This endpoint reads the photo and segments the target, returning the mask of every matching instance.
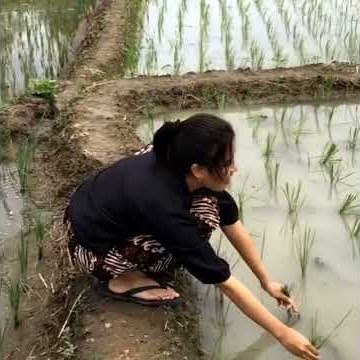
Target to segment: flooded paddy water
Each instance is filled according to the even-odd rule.
[[[304,104],[264,106],[243,106],[239,108],[225,108],[216,113],[228,120],[236,130],[236,162],[240,171],[233,180],[230,190],[242,210],[240,214],[246,227],[255,241],[269,271],[276,280],[293,286],[292,294],[300,306],[301,317],[292,325],[306,336],[311,336],[311,326],[317,316],[316,336],[326,337],[339,323],[347,312],[352,311],[322,349],[323,359],[353,360],[359,358],[358,340],[360,335],[359,323],[360,319],[359,285],[360,213],[359,203],[360,197],[360,141],[358,133],[360,122],[360,105],[348,103],[327,103],[323,104]],[[274,339],[242,314],[236,307],[220,296],[214,287],[204,287],[198,284],[201,300],[200,306],[203,331],[203,346],[213,359],[288,359],[289,355]],[[287,316],[261,289],[257,280],[227,240],[215,234],[212,239],[214,247],[231,265],[233,274],[241,280],[264,304],[271,312],[284,321],[288,321]],[[147,119],[139,128],[139,134],[144,141],[149,141],[154,131],[166,120],[184,119],[192,113],[159,114],[156,120]],[[305,232],[313,241],[313,246],[308,248],[308,263],[302,276],[298,250],[304,248]],[[287,187],[289,196],[296,194],[300,183],[298,209],[290,214],[285,194]],[[339,213],[345,199],[350,194],[356,199],[343,215]],[[332,143],[335,151],[328,153]]]
[[[149,0],[145,6],[137,59],[128,67],[128,76],[139,75],[179,74],[191,71],[202,72],[209,70],[230,70],[240,67],[250,67],[254,69],[283,67],[303,65],[311,63],[330,63],[335,60],[356,63],[360,63],[360,13],[359,2],[355,0],[340,1],[336,0],[325,1],[319,0],[221,0],[217,1],[209,0]]]
[[[70,54],[72,41],[79,22],[83,17],[95,4],[97,0],[81,0],[77,1],[63,0],[44,0],[28,1],[18,0],[12,1],[2,0],[0,10],[0,97],[0,105],[7,99],[22,94],[27,88],[31,78],[57,78],[60,68],[65,65]]]

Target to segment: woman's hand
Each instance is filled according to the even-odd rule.
[[[293,300],[282,292],[283,285],[274,281],[269,281],[263,284],[262,285],[263,289],[271,296],[276,299],[279,306],[283,307],[288,311],[294,312],[298,312],[297,306]]]
[[[295,355],[300,357],[301,359],[312,360],[317,360],[321,358],[318,351],[305,337],[295,330],[289,327],[286,328],[286,329],[278,339],[285,348],[289,351]]]

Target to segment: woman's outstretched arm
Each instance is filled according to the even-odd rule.
[[[240,310],[251,319],[275,337],[287,350],[303,359],[312,360],[320,359],[317,349],[313,347],[307,339],[295,330],[287,326],[279,320],[267,310],[245,286],[238,281],[235,277],[231,276],[228,280],[218,285],[222,292],[235,303]]]
[[[233,224],[222,228],[223,232],[259,280],[262,287],[266,291],[277,300],[280,305],[283,305],[289,309],[297,310],[296,306],[292,300],[281,292],[282,285],[274,281],[262,262],[260,254],[253,240],[241,222],[238,221]]]

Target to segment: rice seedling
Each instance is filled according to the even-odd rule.
[[[41,214],[39,212],[36,214],[35,223],[35,235],[38,252],[37,259],[38,257],[38,261],[42,260],[43,256],[43,249],[45,234],[45,226],[42,220]]]
[[[23,232],[22,230],[20,233],[20,239],[18,247],[18,256],[20,268],[20,275],[21,279],[25,282],[26,281],[28,266],[28,241]]]
[[[330,160],[331,161],[340,160],[338,159],[334,159],[335,157],[339,152],[339,150],[336,144],[334,143],[327,143],[324,148],[323,152],[321,156],[320,163],[322,166],[326,166]]]
[[[180,45],[179,40],[177,40],[175,45],[174,52],[174,58],[173,71],[174,75],[179,75],[180,73],[180,69],[183,62],[183,61],[179,53],[179,49]]]
[[[284,295],[290,298],[292,298],[292,293],[294,289],[294,284],[286,284],[282,286],[281,291]],[[287,312],[288,320],[295,319],[295,320],[300,318],[300,314],[299,311],[292,309],[288,309]]]
[[[20,146],[18,153],[17,165],[20,184],[20,189],[21,193],[25,193],[28,187],[28,176],[30,171],[31,163],[34,154],[35,146],[35,141],[33,137],[30,137],[23,143]]]
[[[4,328],[0,328],[0,360],[4,360],[5,344],[6,326],[2,327]]]
[[[266,160],[267,163],[271,157],[272,157],[274,153],[274,149],[275,145],[276,136],[269,133],[268,133],[265,147],[262,153]]]
[[[266,235],[266,229],[264,229],[262,236],[261,249],[260,253],[261,259],[263,262],[265,251]]]
[[[350,193],[345,196],[345,197],[340,207],[339,212],[340,215],[359,215],[360,206],[358,200],[358,195],[355,193]]]
[[[276,195],[277,194],[278,184],[278,178],[280,165],[279,162],[275,161],[269,161],[265,163],[265,168],[268,182],[270,189],[270,191]]]
[[[359,239],[360,231],[360,216],[356,216],[356,217],[352,226],[350,229],[350,234],[351,238],[355,239]]]
[[[341,183],[345,184],[344,180],[348,178],[354,174],[354,172],[349,172],[345,174],[343,174],[341,162],[337,161],[331,161],[325,168],[329,177],[330,183],[330,187],[329,194],[331,198],[332,194],[332,193],[334,189],[336,189],[338,184]]]
[[[259,70],[263,68],[264,63],[265,59],[265,55],[264,51],[260,48],[259,44],[255,41],[252,41],[250,48],[250,55],[251,67],[256,70]]]
[[[357,126],[354,128],[351,127],[349,130],[349,134],[347,142],[347,149],[354,151],[356,150],[359,136],[360,129],[359,126]]]
[[[299,181],[296,187],[290,187],[289,183],[287,182],[286,182],[284,187],[282,187],[282,190],[285,196],[287,203],[288,209],[288,213],[291,214],[289,215],[298,213],[298,212],[303,206],[305,202],[306,198],[306,197],[301,194],[302,183],[303,182]]]
[[[308,265],[309,263],[311,250],[313,246],[315,239],[315,231],[313,231],[310,227],[306,226],[303,233],[300,233],[296,246],[297,255],[299,262],[301,270],[301,273],[302,277],[305,277],[307,272]]]
[[[7,150],[10,143],[11,142],[10,131],[2,126],[0,126],[0,163],[5,160],[7,159]]]
[[[329,332],[326,336],[323,336],[319,335],[318,326],[318,312],[316,312],[314,316],[311,320],[310,331],[310,335],[309,339],[312,345],[318,349],[320,349],[333,337],[335,333],[344,323],[351,313],[353,309],[349,309],[340,320]]]
[[[4,279],[3,283],[4,285],[5,292],[7,293],[8,301],[11,309],[12,315],[13,324],[14,328],[17,328],[20,324],[19,316],[19,312],[21,297],[21,283],[19,279],[15,280],[11,279]]]
[[[157,65],[157,53],[154,41],[152,38],[147,38],[147,47],[148,51],[147,52],[145,61],[146,71],[147,75],[149,76],[153,74],[154,69],[156,69]]]

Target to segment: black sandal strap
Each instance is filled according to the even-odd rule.
[[[167,288],[161,285],[147,285],[149,286],[144,286],[131,289],[122,293],[120,293],[120,295],[127,296],[131,296],[139,293],[144,291],[156,289],[165,289]]]

